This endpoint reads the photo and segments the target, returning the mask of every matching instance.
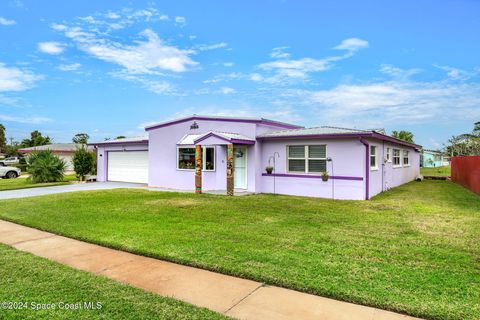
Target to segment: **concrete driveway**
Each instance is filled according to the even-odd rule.
[[[13,190],[0,191],[0,200],[9,199],[30,197],[53,194],[72,192],[82,191],[103,190],[123,188],[141,188],[146,187],[146,184],[142,184],[121,182],[91,182],[93,183],[74,184],[58,186],[44,187],[33,188]]]

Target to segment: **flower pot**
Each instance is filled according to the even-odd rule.
[[[329,178],[328,176],[322,176],[322,181],[326,182],[330,179]]]
[[[266,168],[266,173],[268,174],[272,174],[273,170],[273,168]]]

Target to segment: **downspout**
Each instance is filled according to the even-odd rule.
[[[361,137],[360,136],[359,140],[365,147],[365,178],[366,182],[365,195],[365,200],[368,200],[369,198],[369,171],[370,173],[369,166],[369,148],[370,146],[368,142]]]

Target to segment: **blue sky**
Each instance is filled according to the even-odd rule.
[[[310,126],[329,125],[362,128],[384,128],[388,131],[406,129],[415,133],[416,142],[430,148],[439,148],[451,135],[471,131],[473,122],[480,119],[480,1],[403,1],[382,6],[380,1],[51,1],[6,0],[0,3],[0,120],[7,128],[7,136],[22,139],[31,131],[37,129],[53,137],[56,142],[68,142],[75,133],[88,132],[94,141],[124,135],[131,136],[142,135],[144,125],[194,113],[264,117]]]

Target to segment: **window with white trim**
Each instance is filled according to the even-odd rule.
[[[378,164],[377,151],[377,147],[372,145],[370,147],[370,167],[373,171],[374,170],[378,169]]]
[[[391,152],[391,148],[387,147],[386,152],[386,161],[388,162],[392,162]]]
[[[177,169],[184,170],[195,170],[195,148],[187,147],[178,147],[177,150]],[[203,169],[201,170],[208,171],[215,171],[215,147],[202,147],[202,159]]]
[[[409,160],[409,151],[405,150],[403,150],[403,164],[404,166],[408,166],[410,165]]]
[[[326,145],[294,145],[290,146],[287,146],[287,160],[288,172],[309,173],[321,173],[326,171]]]
[[[393,166],[395,167],[401,166],[400,150],[398,149],[393,149]]]

